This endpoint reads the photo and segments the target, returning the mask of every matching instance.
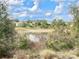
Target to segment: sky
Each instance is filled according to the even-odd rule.
[[[33,20],[37,19],[35,20],[39,19],[37,20],[41,19],[45,19],[49,21],[52,21],[54,19],[64,19],[65,21],[69,21],[73,19],[73,15],[70,14],[70,6],[76,4],[78,7],[79,5],[79,0],[5,0],[8,2],[6,2],[8,5],[8,9],[9,17],[12,18],[20,20]]]

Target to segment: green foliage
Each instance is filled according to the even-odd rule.
[[[29,48],[28,44],[28,40],[27,39],[24,39],[20,40],[19,44],[19,48],[22,49],[28,49]]]
[[[6,8],[8,8],[4,5],[6,4],[1,4],[0,2],[0,57],[3,57],[11,55],[10,52],[11,54],[11,50],[13,50],[14,45],[13,47],[14,41],[14,35],[15,31],[14,30],[14,25],[11,20],[9,20]]]
[[[29,47],[29,40],[27,38],[26,34],[23,34],[23,36],[20,36],[18,44],[18,48],[21,49],[28,49]]]
[[[22,27],[26,27],[26,23],[22,22],[24,23],[20,26]]]
[[[66,26],[66,24],[63,20],[59,19],[55,20],[57,19],[53,20],[51,26],[55,29],[59,29]]]
[[[28,20],[27,22],[23,22],[17,26],[19,27],[32,28],[49,28],[50,27],[50,23],[49,25],[48,22],[46,20],[42,20],[34,21]]]
[[[37,28],[49,28],[49,24],[48,23],[46,20],[38,20],[40,21],[35,21],[33,25],[35,25],[32,27]]]
[[[58,28],[56,29],[66,26],[66,24],[63,20],[59,19],[55,20],[53,20],[52,23],[49,24],[47,20],[34,20],[36,21],[29,20],[25,22],[21,22],[23,23],[18,25],[21,27],[32,28],[45,28],[43,29],[50,28],[56,28],[54,29]]]
[[[79,7],[75,6],[74,5],[71,9],[71,13],[74,17],[73,23],[74,22],[73,24],[75,26],[73,27],[77,33],[78,31],[79,33]]]
[[[45,21],[41,23],[41,28],[49,28],[49,23],[48,25],[47,21]]]
[[[48,40],[46,43],[47,47],[54,50],[59,51],[72,49],[74,48],[75,44],[72,40]]]

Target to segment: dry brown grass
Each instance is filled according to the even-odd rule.
[[[40,52],[41,59],[60,59],[56,53],[57,52],[55,52],[51,50],[44,50]]]
[[[36,33],[40,33],[38,32],[42,33],[40,32],[44,33],[49,32],[47,33],[52,32],[55,30],[53,29],[36,29],[26,28],[20,27],[16,27],[15,30],[18,31],[28,31]]]
[[[14,59],[29,59],[30,56],[27,54],[26,55],[26,51],[22,50],[19,50],[18,52],[17,50],[13,58]]]

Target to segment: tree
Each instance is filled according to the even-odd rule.
[[[48,28],[50,24],[48,24],[47,20],[40,20],[36,21],[36,22],[35,26],[39,28]]]
[[[72,15],[74,16],[73,23],[74,21],[74,26],[76,31],[79,32],[79,7],[75,6],[74,5],[71,9]]]
[[[57,19],[53,20],[51,26],[55,29],[60,30],[58,29],[63,29],[64,26],[65,28],[66,24],[63,20],[60,19],[56,20]]]
[[[15,31],[14,30],[14,26],[12,22],[8,17],[7,8],[5,4],[6,3],[1,3],[0,1],[0,57],[4,57],[9,56],[12,49],[13,49],[14,35]]]
[[[49,28],[50,23],[49,25],[47,21],[48,20],[43,20],[41,23],[41,28]]]

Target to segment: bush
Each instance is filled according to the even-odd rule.
[[[26,34],[22,34],[22,36],[20,36],[19,41],[17,44],[19,49],[28,49],[29,47],[29,40],[27,38]]]
[[[5,4],[6,6],[6,4],[0,2],[0,57],[7,57],[11,56],[11,53],[14,48],[14,34],[15,32],[14,27],[15,27],[13,23],[8,17],[7,11],[6,8]],[[2,16],[3,15],[5,16]]]
[[[66,50],[73,49],[75,45],[74,41],[70,40],[48,40],[46,43],[47,48],[49,48],[57,51]]]
[[[19,48],[22,49],[26,49],[30,46],[28,46],[28,42],[27,39],[23,39],[25,40],[21,40],[19,43]]]

